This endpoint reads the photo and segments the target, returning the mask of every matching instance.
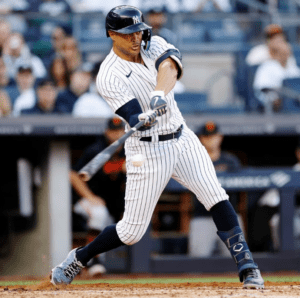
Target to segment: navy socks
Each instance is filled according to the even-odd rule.
[[[84,247],[77,250],[76,255],[78,261],[79,261],[85,266],[90,259],[97,255],[108,251],[116,248],[125,244],[120,240],[116,230],[116,226],[115,224],[107,227],[90,243]]]
[[[239,225],[237,215],[231,203],[227,200],[218,203],[211,208],[210,212],[211,214],[218,231],[228,231]]]

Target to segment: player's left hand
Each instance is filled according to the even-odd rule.
[[[157,116],[161,116],[165,114],[167,111],[167,104],[164,93],[163,91],[152,91],[150,96],[151,96],[150,104],[150,108],[153,110],[157,111]]]

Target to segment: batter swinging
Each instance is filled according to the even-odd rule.
[[[106,24],[107,36],[113,39],[113,48],[102,64],[97,79],[97,85],[99,92],[106,100],[116,114],[122,117],[127,125],[126,129],[132,127],[141,120],[146,119],[145,125],[125,142],[127,176],[124,217],[117,224],[107,227],[93,242],[82,248],[77,248],[71,251],[64,262],[57,266],[52,271],[51,283],[56,284],[69,284],[91,258],[97,255],[125,244],[132,245],[138,242],[144,234],[150,222],[155,207],[160,196],[171,177],[178,181],[194,193],[207,210],[210,210],[218,231],[218,234],[230,251],[237,265],[240,280],[245,288],[264,288],[264,283],[257,265],[253,259],[238,222],[236,213],[228,200],[228,196],[218,181],[213,165],[206,151],[195,134],[187,127],[174,99],[174,94],[172,90],[176,82],[183,74],[180,51],[158,36],[151,37],[151,28],[144,23],[142,11],[130,6],[118,6],[111,10],[106,17]],[[134,167],[131,162],[132,157],[141,154],[146,157],[142,166]]]

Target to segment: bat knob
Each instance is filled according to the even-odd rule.
[[[79,173],[79,177],[84,181],[89,181],[90,179],[90,175],[86,172],[84,171]]]

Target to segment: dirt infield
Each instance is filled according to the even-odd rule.
[[[270,298],[275,297],[300,297],[300,282],[284,282],[280,283],[266,282],[264,290],[243,290],[240,283],[213,282],[215,283],[192,283],[162,284],[110,284],[106,283],[82,285],[56,286],[51,285],[49,281],[44,281],[36,285],[24,286],[4,286],[0,287],[0,297],[27,298],[38,298],[51,297],[64,298],[103,297],[107,298],[124,297],[154,298],[157,297],[171,298],[178,297],[198,298],[205,297],[225,298],[248,297],[252,298],[261,297],[266,297]]]

